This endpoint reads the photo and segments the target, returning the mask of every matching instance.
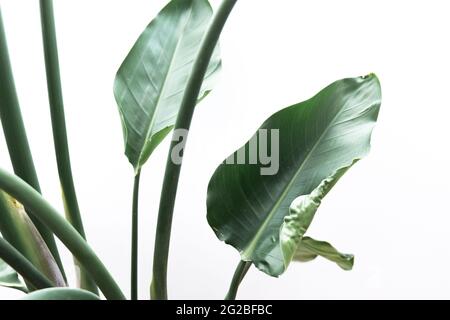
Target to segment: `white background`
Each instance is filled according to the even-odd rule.
[[[342,251],[356,255],[354,271],[346,272],[322,259],[306,264],[293,264],[280,279],[271,278],[253,268],[243,282],[238,297],[250,299],[371,298],[450,298],[450,256],[449,153],[450,26],[448,1],[332,0],[300,1],[240,0],[234,9],[221,38],[223,70],[220,82],[208,98],[197,108],[187,146],[175,211],[169,270],[169,298],[223,299],[239,256],[235,249],[218,241],[206,222],[206,187],[215,167],[229,154],[245,142],[268,116],[285,106],[307,99],[334,80],[375,72],[381,78],[383,101],[377,127],[374,131],[371,154],[348,172],[325,200],[309,232],[313,237],[330,241]],[[133,172],[123,152],[121,125],[112,89],[115,72],[140,33],[164,4],[165,0],[80,0],[76,1],[56,0],[55,7],[69,139],[76,185],[89,241],[127,293],[129,289],[130,215]],[[2,7],[19,97],[44,196],[63,212],[51,135],[41,39],[38,1],[26,0],[0,0]],[[140,209],[140,298],[148,298],[156,218],[168,144],[167,139],[151,157],[143,170]],[[11,169],[4,140],[0,138],[0,167]],[[12,290],[0,289],[0,298],[16,298],[22,295]],[[71,256],[61,247],[62,253],[72,280]]]

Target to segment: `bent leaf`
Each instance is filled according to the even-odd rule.
[[[320,256],[328,260],[336,263],[340,267],[344,270],[350,270],[353,268],[354,260],[354,256],[351,254],[346,254],[338,252],[329,242],[315,240],[309,237],[303,237],[298,246],[293,258],[294,261],[307,262],[313,260],[318,256]]]
[[[307,195],[303,195],[295,199],[290,206],[289,210],[289,214],[284,217],[284,221],[280,229],[280,242],[281,250],[283,255],[284,267],[286,269],[296,253],[304,235],[309,227],[313,219],[316,212],[320,205],[322,200],[325,196],[349,168],[351,165],[349,167],[345,167],[338,170],[332,175],[321,182],[317,188]]]
[[[279,111],[266,120],[258,131],[258,143],[266,143],[274,156],[271,160],[270,166],[276,168],[269,175],[261,169],[267,169],[267,161],[261,155],[261,147],[259,151],[259,163],[254,164],[255,157],[251,152],[255,137],[218,167],[209,182],[207,199],[208,221],[219,239],[236,248],[241,254],[242,260],[253,262],[257,268],[272,276],[278,276],[284,272],[287,267],[283,250],[291,250],[287,255],[289,260],[296,248],[294,240],[292,249],[287,249],[280,238],[280,232],[294,200],[302,196],[308,196],[299,200],[309,213],[302,218],[304,227],[309,226],[319,204],[315,203],[325,195],[329,190],[320,195],[310,195],[318,188],[317,193],[326,183],[328,189],[332,187],[339,177],[340,172],[367,154],[370,148],[370,136],[378,116],[381,100],[381,89],[377,77],[372,74],[364,77],[339,80],[328,86],[312,98]],[[261,136],[264,131],[279,139],[271,139],[269,143],[262,141]],[[235,164],[228,160],[237,158],[247,159],[246,164]],[[301,238],[306,230],[290,230]]]
[[[212,17],[212,8],[207,0],[172,0],[147,27],[140,36],[117,72],[114,87],[115,98],[120,110],[125,143],[125,154],[137,172],[146,161],[154,150],[174,126],[181,102],[192,67],[203,37]],[[200,93],[199,101],[213,88],[215,77],[221,68],[221,64],[218,47],[216,48],[209,65]]]
[[[94,294],[88,291],[80,289],[66,288],[49,288],[45,289],[39,290],[26,295],[22,300],[100,300],[100,298]]]
[[[26,287],[19,278],[18,274],[8,265],[2,260],[0,258],[0,286],[10,288],[17,289],[26,293],[28,291]]]

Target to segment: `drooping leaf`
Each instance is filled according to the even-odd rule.
[[[309,194],[298,197],[291,203],[288,214],[284,217],[284,221],[280,229],[280,244],[283,257],[284,267],[286,269],[298,250],[298,247],[311,223],[323,199],[330,190],[350,167],[352,164],[338,170],[329,177],[325,179]]]
[[[55,260],[40,234],[29,217],[22,204],[0,189],[0,231],[5,239],[9,242],[31,262],[37,268],[43,273],[57,286],[65,286],[66,284],[62,274]]]
[[[335,82],[324,89],[311,99],[284,109],[276,113],[266,120],[252,139],[217,168],[209,183],[207,201],[208,221],[219,239],[235,247],[241,254],[242,260],[251,261],[261,270],[270,275],[277,276],[283,273],[286,268],[280,237],[280,231],[293,201],[302,196],[308,196],[322,184],[332,186],[337,180],[339,173],[367,154],[370,148],[370,136],[378,116],[381,99],[381,91],[379,82],[376,76],[372,74],[365,77],[346,79]],[[302,206],[308,207],[309,217],[305,216],[305,226],[309,225],[317,207],[313,196],[303,198]],[[259,142],[259,161],[255,163],[255,141]],[[265,149],[271,150],[271,159],[260,155],[265,155]],[[271,138],[268,143],[263,139],[270,134]],[[245,164],[238,164],[245,158]]]
[[[39,290],[26,295],[22,300],[101,300],[98,296],[86,290],[70,288],[49,288],[45,289]]]
[[[329,242],[315,240],[309,237],[303,237],[298,246],[293,258],[293,261],[306,262],[313,260],[318,256],[322,257],[336,263],[340,267],[344,270],[350,270],[353,268],[354,260],[354,256],[351,254],[346,254],[338,252]]]
[[[137,172],[144,164],[153,151],[174,126],[186,85],[189,76],[202,39],[210,22],[212,15],[212,9],[207,0],[172,0],[147,27],[138,39],[121,66],[117,73],[114,85],[114,92],[121,116],[125,142],[125,153]],[[213,88],[215,78],[221,66],[218,47],[216,48],[209,65],[200,93],[199,101]]]
[[[26,287],[19,278],[18,274],[2,260],[0,258],[0,286],[10,288],[17,289],[22,291],[26,293],[28,291]]]

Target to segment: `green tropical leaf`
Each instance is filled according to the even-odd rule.
[[[0,286],[10,288],[17,289],[22,291],[26,293],[28,291],[26,287],[19,278],[18,274],[2,260],[0,258]]]
[[[125,143],[125,154],[137,172],[142,167],[153,151],[174,126],[175,122],[190,73],[202,39],[210,22],[212,15],[212,8],[207,0],[172,0],[147,27],[138,39],[121,66],[117,73],[114,85],[114,92],[121,116]],[[221,65],[218,47],[216,48],[209,65],[199,96],[200,101],[212,88]]]
[[[101,300],[98,296],[86,290],[70,288],[49,288],[45,289],[42,289],[26,295],[22,300]]]
[[[354,260],[354,256],[351,254],[346,254],[338,252],[329,242],[315,240],[309,237],[303,237],[298,246],[294,256],[293,257],[293,261],[306,262],[313,261],[318,255],[328,260],[336,263],[340,267],[344,270],[350,270],[353,268]]]
[[[270,275],[277,276],[283,273],[287,266],[285,260],[290,260],[313,217],[323,197],[342,175],[353,163],[367,154],[370,148],[370,136],[377,119],[381,101],[381,90],[379,80],[372,74],[367,76],[336,81],[308,100],[281,110],[267,119],[252,139],[217,168],[209,183],[207,201],[208,221],[218,238],[235,247],[241,254],[242,260],[253,262],[257,268]],[[255,140],[260,143],[259,153],[261,162],[255,162]],[[271,162],[261,155],[267,147],[271,152]],[[299,221],[304,230],[295,230],[295,223]],[[300,209],[305,215],[291,216]],[[268,144],[263,139],[270,134],[271,138]],[[290,229],[283,223],[290,224],[291,234],[287,233]],[[239,164],[244,158],[247,164]]]

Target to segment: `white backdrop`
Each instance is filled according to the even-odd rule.
[[[250,299],[371,298],[450,298],[450,261],[449,148],[450,43],[448,39],[450,3],[444,0],[423,1],[389,0],[370,1],[352,0],[281,1],[241,0],[236,6],[221,38],[223,69],[220,82],[208,98],[197,108],[187,146],[175,211],[169,270],[169,298],[223,299],[239,256],[234,249],[218,241],[206,222],[206,187],[215,167],[229,154],[244,143],[268,116],[285,106],[307,99],[334,80],[375,72],[380,78],[383,91],[383,103],[373,138],[371,154],[352,168],[327,197],[308,233],[319,239],[329,240],[342,251],[356,255],[354,271],[346,272],[322,259],[306,264],[293,264],[280,279],[271,278],[252,268],[242,284],[238,297]],[[133,172],[123,152],[121,125],[112,89],[115,72],[140,33],[164,4],[166,0],[55,0],[55,7],[69,139],[76,185],[89,241],[125,290],[129,292],[130,215]],[[40,181],[46,198],[62,211],[49,117],[40,29],[38,0],[0,0],[7,32],[17,88]],[[155,223],[168,145],[167,139],[153,155],[143,170],[140,209],[140,298],[147,298],[151,272]],[[0,141],[0,167],[11,169],[3,137]],[[22,295],[12,290],[0,289],[0,298],[16,298]],[[70,266],[71,256],[61,247],[65,262]],[[68,267],[68,271],[73,279],[73,269]]]

